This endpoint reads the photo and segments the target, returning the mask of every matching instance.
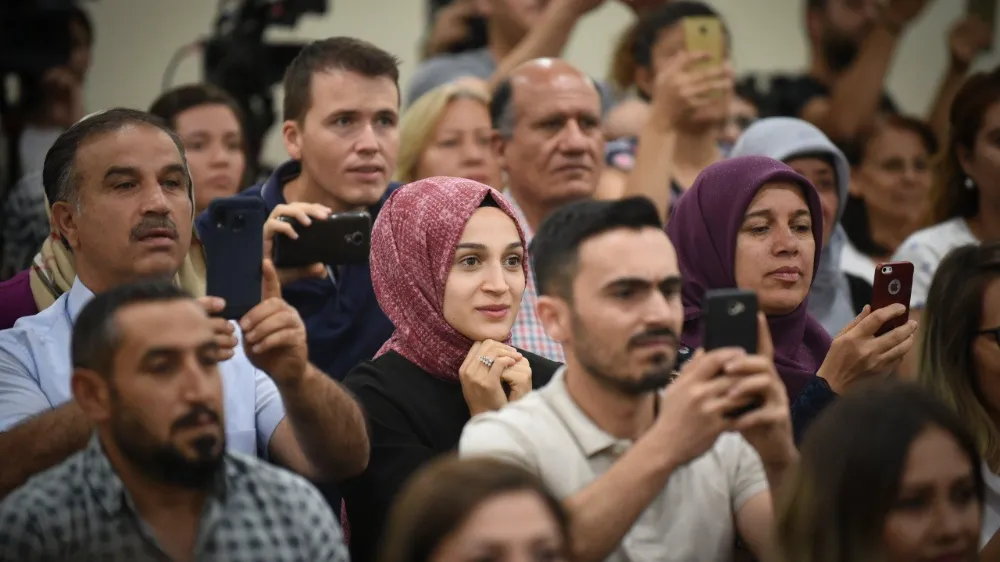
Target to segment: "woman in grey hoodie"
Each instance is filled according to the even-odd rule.
[[[780,117],[759,120],[745,131],[734,146],[730,156],[760,155],[782,161],[810,180],[819,192],[823,209],[824,242],[817,274],[809,294],[808,312],[819,321],[831,336],[835,336],[860,313],[864,306],[870,303],[872,291],[870,282],[844,273],[840,267],[841,255],[847,236],[839,222],[846,202],[850,177],[850,167],[843,153],[816,127],[800,119]]]

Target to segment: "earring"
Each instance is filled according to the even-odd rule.
[[[966,177],[964,181],[964,185],[967,190],[974,190],[976,186],[974,182],[971,177]]]

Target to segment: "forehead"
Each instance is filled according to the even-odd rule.
[[[511,243],[521,241],[514,220],[500,209],[492,207],[481,207],[474,212],[466,224],[460,242],[467,242],[486,243],[492,240],[496,240],[504,246]]]
[[[167,133],[151,125],[139,124],[130,124],[122,128],[95,136],[82,144],[77,152],[73,167],[85,178],[101,179],[109,167],[130,167],[154,173],[169,165],[183,164],[181,153],[177,146]]]
[[[178,299],[169,301],[135,304],[120,309],[115,315],[116,327],[119,332],[123,357],[139,357],[152,348],[162,347],[178,349],[192,349],[212,340],[213,334],[209,318],[195,301],[188,299]]]
[[[911,444],[907,456],[903,484],[918,484],[930,481],[949,480],[972,474],[972,467],[969,459],[953,436],[939,427],[932,426],[921,432]]]
[[[648,279],[653,282],[658,282],[668,277],[679,275],[679,271],[676,253],[672,244],[664,231],[657,228],[645,227],[640,229],[620,228],[597,235],[583,242],[580,246],[578,256],[577,281],[590,286],[602,286],[615,279],[626,278]]]
[[[385,76],[369,77],[356,72],[336,69],[331,69],[314,73],[310,78],[310,113],[315,112],[322,117],[334,112],[353,111],[373,113],[384,111],[398,111],[400,101],[398,88],[391,78]]]
[[[686,49],[683,19],[674,24],[659,31],[653,50],[660,55],[670,56]]]
[[[489,121],[490,118],[488,109],[485,103],[479,100],[464,96],[454,98],[447,104],[443,113],[441,114],[440,121],[450,121],[454,124],[465,125],[471,121],[475,121],[474,125],[480,125],[482,121]]]
[[[239,129],[239,123],[232,109],[227,105],[220,103],[211,103],[194,106],[184,110],[175,117],[175,129],[180,133],[191,130],[200,130],[224,126],[229,129]]]
[[[528,116],[537,116],[555,113],[575,114],[582,113],[600,114],[601,108],[600,96],[593,82],[588,78],[576,72],[561,72],[557,73],[538,73],[530,78],[516,79],[513,94],[513,100],[518,114]]]
[[[802,156],[792,158],[785,161],[786,164],[794,169],[807,171],[811,173],[833,173],[834,169],[832,164],[824,158],[819,156]]]
[[[793,183],[783,182],[771,182],[764,185],[757,193],[746,211],[751,212],[768,208],[792,208],[796,211],[803,208],[807,208],[806,200],[801,186]]]

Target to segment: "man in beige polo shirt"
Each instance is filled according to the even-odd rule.
[[[675,253],[652,203],[640,197],[613,202],[585,201],[570,204],[554,212],[537,231],[531,250],[539,291],[538,314],[550,336],[564,345],[566,365],[547,386],[498,411],[477,416],[466,425],[459,444],[461,456],[488,455],[516,462],[538,474],[564,502],[571,514],[574,557],[578,560],[710,562],[732,561],[737,532],[759,558],[770,554],[773,516],[770,488],[776,488],[797,462],[785,390],[768,355],[771,345],[765,322],[761,318],[761,355],[749,356],[741,350],[723,349],[695,355],[665,392],[658,392],[671,377],[683,321],[680,277]],[[757,397],[762,407],[733,420],[725,415]]]

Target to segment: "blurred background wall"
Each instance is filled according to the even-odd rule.
[[[164,72],[173,54],[182,46],[210,34],[217,8],[216,0],[100,0],[85,4],[95,23],[96,35],[92,67],[86,86],[86,109],[92,110],[114,106],[146,108],[160,91]],[[265,37],[275,40],[308,40],[337,35],[350,35],[369,40],[397,55],[402,61],[402,79],[404,84],[416,67],[428,13],[426,0],[330,0],[331,8],[325,16],[306,16],[293,30],[271,29]],[[805,67],[807,55],[803,13],[806,0],[710,0],[731,26],[734,40],[734,61],[740,74],[798,70]],[[904,39],[889,81],[890,90],[906,111],[924,113],[936,92],[936,84],[947,61],[946,37],[951,24],[965,12],[965,2],[958,0],[935,0]],[[573,38],[564,57],[593,75],[603,77],[607,72],[612,45],[630,20],[630,12],[616,1],[609,1],[584,19]],[[191,56],[180,64],[172,81],[175,85],[199,79],[202,73],[200,56]],[[278,135],[279,127],[273,128],[264,146],[264,160],[275,164],[286,157]],[[979,60],[979,67],[996,65],[1000,60],[996,52]]]

